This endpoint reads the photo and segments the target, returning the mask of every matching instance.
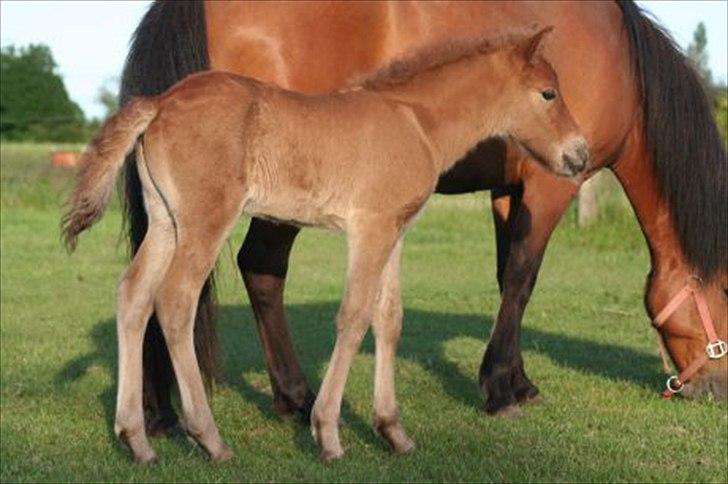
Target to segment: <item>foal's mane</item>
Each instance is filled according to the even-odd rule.
[[[495,37],[491,34],[485,33],[475,37],[469,37],[450,39],[446,41],[431,44],[407,53],[395,59],[373,73],[358,77],[351,83],[352,87],[360,87],[373,90],[387,88],[408,82],[418,74],[423,72],[437,69],[444,66],[475,55],[491,53],[517,44],[524,41],[537,32],[535,29],[509,32]]]

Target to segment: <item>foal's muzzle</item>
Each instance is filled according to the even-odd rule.
[[[569,176],[574,176],[582,172],[587,168],[589,161],[589,152],[587,144],[582,138],[580,140],[573,142],[571,147],[563,152],[562,159],[563,174]]]

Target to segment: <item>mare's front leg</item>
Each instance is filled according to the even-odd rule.
[[[516,215],[521,204],[523,196],[523,185],[505,187],[497,187],[491,190],[491,204],[495,229],[497,260],[497,279],[501,295],[503,295],[504,287],[504,276],[506,263],[510,254],[512,232],[517,219]],[[537,400],[540,391],[526,376],[522,358],[519,351],[517,358],[519,364],[513,369],[512,376],[513,393],[518,403],[524,403]]]
[[[272,387],[275,411],[281,415],[298,413],[307,423],[310,418],[310,413],[315,397],[309,388],[294,349],[284,308],[283,295],[290,251],[299,229],[289,225],[253,218],[244,242],[238,254],[238,265],[251,303],[265,355],[267,368]]]
[[[510,244],[501,282],[502,302],[492,334],[480,368],[480,384],[487,398],[485,408],[489,414],[519,414],[518,402],[527,400],[536,396],[538,392],[525,375],[520,346],[521,320],[535,283],[549,237],[578,189],[577,185],[570,180],[553,176],[531,163],[525,176],[523,195],[520,203],[508,203],[513,210],[507,216],[512,220],[502,226],[510,230]],[[496,217],[499,217],[497,203],[494,207]]]
[[[311,414],[311,426],[313,435],[321,450],[321,456],[324,461],[330,461],[342,457],[344,452],[340,442],[338,425],[343,394],[351,363],[372,320],[373,308],[381,281],[383,270],[400,235],[400,226],[392,219],[379,216],[361,217],[353,223],[354,227],[349,231],[348,238],[349,249],[347,278],[344,296],[336,320],[337,336],[335,346],[317,398]]]

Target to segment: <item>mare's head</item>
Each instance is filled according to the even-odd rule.
[[[560,175],[573,176],[584,170],[588,166],[589,154],[587,142],[575,122],[562,97],[556,72],[540,53],[541,44],[551,31],[553,27],[548,27],[533,35],[520,39],[500,51],[502,69],[498,70],[505,78],[503,84],[502,98],[505,103],[504,133],[527,151],[531,156],[548,169]]]
[[[728,272],[724,271],[705,282],[693,275],[683,278],[680,266],[662,272],[659,277],[652,274],[648,277],[648,290],[645,301],[666,349],[676,368],[668,382],[668,387],[690,398],[711,394],[716,400],[725,400],[728,396],[728,292]],[[665,368],[669,370],[669,362],[665,361]]]

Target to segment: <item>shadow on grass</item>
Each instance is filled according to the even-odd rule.
[[[398,351],[398,358],[415,362],[437,377],[450,397],[466,406],[478,407],[483,404],[475,375],[465,375],[445,354],[444,343],[455,338],[465,337],[483,341],[483,349],[492,325],[492,319],[474,314],[443,313],[406,309],[403,332]],[[522,334],[522,349],[543,354],[559,365],[613,380],[626,380],[652,388],[658,380],[659,362],[658,357],[621,346],[551,333],[525,327]],[[248,306],[222,306],[218,313],[218,330],[223,354],[222,361],[225,384],[237,392],[246,400],[256,405],[262,415],[269,419],[280,419],[273,410],[270,394],[247,380],[245,373],[267,371],[250,310]],[[327,364],[334,341],[334,317],[338,308],[336,301],[287,306],[287,311],[297,351],[310,385],[315,389],[321,384],[316,373]],[[96,349],[65,364],[54,378],[59,385],[81,378],[89,367],[101,364],[116,376],[117,354],[115,320],[109,319],[97,323],[91,331]],[[341,414],[349,428],[372,445],[385,445],[374,434],[369,423],[350,411],[345,403]],[[109,432],[112,439],[116,389],[115,382],[98,395],[105,409]],[[317,452],[307,426],[301,425],[295,437],[296,445],[308,452]],[[362,352],[372,354],[375,347],[369,334],[362,345]]]

